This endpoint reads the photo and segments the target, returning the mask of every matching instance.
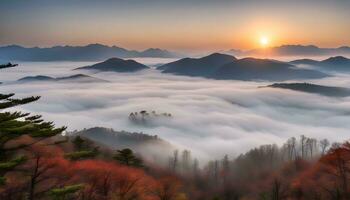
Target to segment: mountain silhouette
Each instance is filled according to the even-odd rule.
[[[223,79],[246,80],[267,80],[271,81],[278,80],[283,80],[317,78],[321,78],[327,75],[314,70],[298,69],[292,65],[287,63],[273,60],[265,59],[248,58],[244,58],[220,67],[211,77],[217,79]]]
[[[145,69],[146,69],[150,68],[146,66],[133,60],[125,60],[118,58],[111,58],[107,60],[90,66],[81,67],[74,69],[77,70],[81,69],[86,70],[91,70],[104,71],[123,72],[133,72]]]
[[[350,88],[336,87],[325,86],[307,83],[276,83],[268,86],[267,87],[275,88],[288,89],[304,92],[319,94],[319,95],[335,97],[345,97],[350,96]]]
[[[148,49],[143,51],[138,54],[140,54],[139,57],[150,57],[167,58],[171,58],[176,57],[175,54],[166,50],[157,48],[150,48]]]
[[[350,71],[350,59],[347,58],[342,56],[334,56],[336,57],[331,57],[327,59],[320,61],[313,60],[309,59],[303,59],[291,61],[290,63],[297,64],[302,64],[314,66],[323,69],[334,71]]]
[[[104,60],[113,57],[127,58],[138,57],[154,57],[169,58],[180,57],[176,53],[170,52],[166,50],[156,49],[150,49],[140,52],[141,51],[128,50],[120,47],[114,46],[109,46],[98,44],[91,44],[84,46],[57,46],[46,48],[42,48],[36,47],[28,48],[16,45],[13,45],[0,47],[0,60],[7,60],[30,61],[89,61]]]
[[[53,77],[41,75],[33,76],[27,76],[22,78],[17,81],[20,82],[33,82],[48,81],[52,81],[59,82],[57,81],[66,82],[79,82],[83,83],[96,82],[108,82],[108,81],[94,77],[82,74],[77,74],[69,76],[53,78]]]
[[[282,46],[267,48],[269,49],[256,49],[245,52],[245,55],[264,55],[267,51],[270,55],[277,56],[314,56],[335,55],[350,55],[350,49],[349,47],[329,48],[321,48],[314,45],[282,45]]]
[[[261,55],[266,56],[266,54],[272,56],[328,56],[326,55],[331,56],[342,55],[346,56],[350,55],[350,47],[344,46],[337,48],[321,48],[314,45],[282,45],[280,46],[267,48],[261,49],[263,48],[254,49],[245,51],[236,49],[232,49],[222,52],[231,55],[242,57],[255,56],[259,56]]]
[[[314,70],[300,69],[291,64],[274,60],[250,58],[238,59],[228,55],[215,53],[199,59],[187,58],[183,59],[157,67],[164,73],[170,73],[180,75],[197,76],[216,79],[231,80],[273,80],[271,81],[310,78],[319,78],[326,77],[326,74]]]
[[[220,67],[225,64],[235,61],[236,59],[235,57],[228,55],[216,53],[200,58],[186,58],[173,62],[163,65],[157,68],[157,69],[162,70],[163,73],[171,73],[180,75],[195,76],[208,77],[212,74]]]

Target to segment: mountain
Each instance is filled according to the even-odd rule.
[[[236,56],[243,56],[245,55],[245,51],[238,49],[231,49],[227,51],[222,51],[223,54],[226,54]]]
[[[321,48],[314,45],[283,45],[275,47],[254,49],[245,51],[236,49],[227,50],[222,52],[226,54],[242,57],[253,56],[261,56],[266,57],[266,55],[273,56],[305,56],[303,57],[312,56],[338,56],[336,55],[349,56],[350,54],[350,47],[344,46],[337,48]]]
[[[199,59],[187,58],[183,59],[157,67],[164,73],[170,73],[179,75],[196,76],[216,79],[231,80],[284,80],[308,78],[320,78],[328,76],[323,73],[314,70],[300,69],[291,64],[274,60],[250,58],[238,59],[228,55],[215,53]]]
[[[166,64],[159,67],[156,69],[162,70],[163,73],[171,73],[180,75],[195,76],[207,77],[211,75],[213,73],[220,67],[225,64],[235,61],[236,59],[235,57],[228,55],[216,53],[200,58],[187,58],[181,59],[177,61]]]
[[[78,135],[80,135],[114,148],[124,148],[137,147],[138,145],[142,145],[148,143],[148,144],[159,145],[157,144],[164,145],[168,145],[170,144],[166,142],[155,135],[155,136],[150,135],[141,133],[132,133],[124,131],[116,131],[112,129],[108,128],[100,127],[92,127],[94,128],[84,129],[73,134]]]
[[[332,87],[319,85],[307,83],[276,83],[268,86],[266,87],[276,88],[289,89],[303,92],[319,94],[319,95],[335,97],[345,97],[350,96],[350,90],[349,88],[337,87]]]
[[[76,131],[69,134],[77,135],[81,135],[79,136],[85,137],[91,140],[105,145],[113,149],[117,149],[130,148],[142,154],[146,157],[152,156],[155,157],[167,156],[171,154],[174,149],[174,147],[169,143],[155,135],[150,135],[142,133],[132,133],[124,131],[116,131],[112,129],[108,128],[100,127],[96,127],[92,128],[86,129],[80,131]],[[168,157],[164,157],[164,159],[168,159]]]
[[[287,63],[273,60],[265,59],[248,58],[244,58],[227,64],[220,67],[211,77],[217,79],[221,79],[247,80],[267,80],[271,81],[278,80],[304,79],[315,78],[322,78],[327,76],[326,74],[313,70],[299,69],[292,65]]]
[[[74,69],[77,70],[81,70],[79,69],[88,70],[106,71],[121,72],[133,72],[145,69],[146,69],[150,68],[146,66],[133,60],[125,60],[118,58],[111,58],[107,60],[90,66],[81,67]]]
[[[140,53],[141,55],[138,57],[150,57],[167,58],[171,58],[175,57],[175,54],[166,50],[161,49],[157,48],[150,48],[146,50],[145,50]]]
[[[41,81],[55,81],[55,78],[48,76],[40,75],[36,75],[38,76],[27,76],[17,80],[19,82],[26,82]]]
[[[96,82],[108,82],[108,81],[94,77],[82,74],[76,74],[74,75],[65,77],[61,77],[53,78],[54,77],[40,75],[36,76],[30,76],[24,77],[18,80],[18,82],[28,82],[47,81],[53,81],[72,82],[79,82],[83,83]]]
[[[350,59],[347,58],[342,56],[334,56],[336,57],[331,57],[327,59],[320,61],[313,60],[309,59],[303,59],[291,61],[290,63],[297,64],[302,64],[309,65],[322,68],[323,69],[325,69],[335,71],[350,71]]]
[[[299,60],[294,60],[288,63],[294,64],[298,64],[311,65],[316,65],[320,62],[312,59],[297,59]]]
[[[120,47],[114,46],[109,46],[98,44],[91,44],[84,46],[57,46],[45,48],[34,47],[30,48],[14,45],[0,47],[0,60],[7,60],[30,61],[89,61],[104,60],[113,57],[127,58],[136,57],[153,57],[170,58],[179,57],[176,53],[170,52],[166,50],[156,49],[150,49],[140,52],[141,51],[128,50]]]
[[[265,55],[267,52],[269,55],[278,56],[321,56],[328,55],[332,56],[337,55],[350,55],[350,47],[328,48],[321,48],[314,45],[281,45],[283,46],[274,47],[266,49],[256,49],[248,51],[243,54],[248,55]]]

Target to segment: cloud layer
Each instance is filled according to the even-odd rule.
[[[196,156],[206,159],[222,156],[226,154],[234,156],[258,145],[270,143],[280,144],[290,137],[303,134],[309,137],[321,138],[327,138],[333,141],[342,141],[349,138],[350,118],[350,98],[332,98],[293,91],[269,88],[257,88],[271,83],[260,82],[221,81],[161,74],[154,69],[131,74],[109,73],[100,73],[92,75],[112,82],[109,83],[74,84],[70,83],[44,83],[10,84],[9,81],[31,75],[46,75],[57,76],[73,74],[72,69],[90,63],[81,63],[62,62],[58,63],[22,63],[21,67],[8,69],[1,72],[1,81],[6,83],[0,87],[0,93],[15,92],[18,96],[39,95],[43,96],[38,102],[20,107],[14,108],[43,115],[45,119],[54,121],[58,125],[67,125],[70,130],[99,126],[111,127],[116,130],[137,131],[157,135],[182,148],[190,149]],[[158,113],[167,112],[172,114],[174,118],[165,120],[160,119],[151,126],[137,126],[129,122],[128,117],[129,113],[142,110],[154,111]],[[349,85],[349,76],[344,75],[320,80],[314,80],[313,83],[342,86]],[[151,61],[155,63],[162,61]]]

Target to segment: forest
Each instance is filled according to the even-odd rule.
[[[96,143],[82,136],[65,135],[66,127],[56,127],[53,122],[46,121],[39,115],[13,111],[13,107],[34,103],[41,98],[37,96],[18,98],[13,94],[0,94],[0,200],[38,199],[69,200],[180,200],[218,200],[259,199],[264,200],[301,199],[310,199],[319,200],[328,199],[341,200],[350,199],[350,142],[331,144],[327,139],[319,140],[302,135],[290,138],[281,146],[274,144],[268,144],[253,149],[234,158],[230,158],[226,155],[219,159],[210,161],[205,164],[192,156],[190,150],[175,150],[169,158],[168,166],[162,166],[144,159],[131,149],[127,148],[114,150]]]

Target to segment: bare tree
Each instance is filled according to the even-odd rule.
[[[178,156],[179,152],[178,150],[174,150],[173,155],[173,157],[171,157],[169,162],[171,170],[173,170],[175,172],[177,171],[178,165]]]
[[[330,144],[329,140],[325,139],[323,139],[319,142],[321,150],[321,155],[324,155],[325,154],[327,149]]]
[[[304,159],[305,157],[306,142],[307,138],[303,135],[301,135],[300,138],[300,143],[301,147],[300,145],[301,149],[301,158]]]
[[[191,160],[191,152],[188,150],[184,150],[182,153],[182,158],[181,162],[182,166],[182,171],[183,173],[187,173],[189,172],[191,163],[190,164]]]

